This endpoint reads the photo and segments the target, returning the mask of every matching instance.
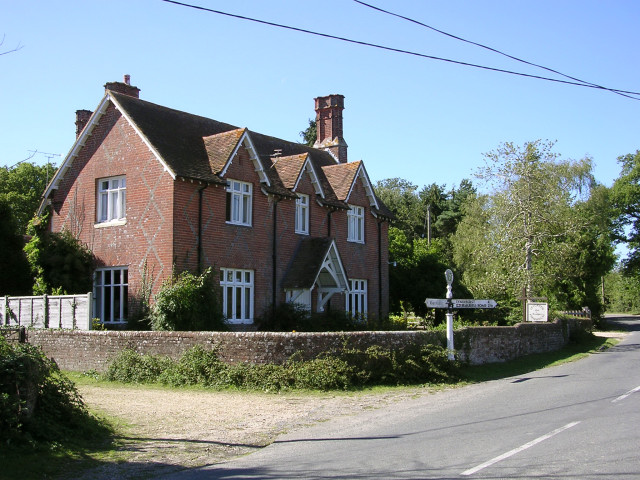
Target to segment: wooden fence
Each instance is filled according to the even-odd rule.
[[[17,297],[0,297],[0,327],[18,327],[72,329],[91,330],[92,308],[92,293],[82,295],[52,295]]]

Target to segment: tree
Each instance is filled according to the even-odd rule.
[[[51,177],[55,171],[55,166],[50,163],[41,166],[28,162],[22,162],[12,167],[0,167],[0,200],[7,202],[13,212],[19,234],[24,234],[28,224],[35,214],[41,202],[43,194]]]
[[[311,119],[308,120],[309,124],[308,127],[304,130],[300,132],[300,135],[303,139],[305,144],[312,147],[315,143],[317,139],[317,129],[316,122]]]
[[[0,223],[0,273],[0,296],[9,295],[17,296],[30,294],[32,282],[29,265],[23,251],[24,243],[23,236],[18,233],[18,229],[11,209],[7,201],[0,198],[0,217],[2,220]]]
[[[464,205],[465,214],[453,238],[454,258],[458,267],[462,269],[464,282],[477,297],[487,295],[512,302],[525,290],[527,297],[546,295],[559,302],[555,290],[561,282],[574,299],[581,296],[575,293],[580,291],[585,299],[594,287],[586,278],[587,259],[578,258],[581,253],[588,251],[590,256],[601,255],[591,274],[610,268],[612,255],[610,238],[603,232],[604,221],[596,220],[600,213],[586,203],[596,186],[591,171],[591,160],[587,158],[579,161],[560,161],[557,154],[552,151],[553,144],[536,141],[518,147],[511,143],[505,143],[496,150],[485,155],[488,164],[478,174],[489,194],[470,194]],[[581,272],[577,279],[573,273],[577,271]]]
[[[422,232],[426,210],[424,210],[419,197],[416,192],[418,187],[409,181],[399,178],[389,178],[377,182],[375,189],[376,194],[382,201],[395,215],[394,226],[398,228],[404,232],[409,239],[419,235],[418,232]]]
[[[623,263],[627,272],[636,274],[640,273],[640,149],[634,153],[618,157],[618,162],[621,166],[621,172],[611,188],[611,200],[613,205],[614,231],[617,240],[626,243],[630,253]]]

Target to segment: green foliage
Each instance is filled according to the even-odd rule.
[[[621,166],[621,172],[611,188],[611,196],[616,239],[627,244],[630,253],[623,263],[626,269],[630,272],[636,273],[640,272],[640,149],[633,153],[618,157],[618,162]]]
[[[54,442],[76,440],[80,437],[89,439],[95,436],[105,436],[109,431],[108,427],[90,414],[87,410],[73,383],[62,374],[53,360],[48,359],[39,348],[26,344],[11,345],[0,334],[0,440],[4,442]]]
[[[303,143],[308,146],[313,147],[317,139],[317,126],[315,121],[309,118],[308,123],[309,121],[308,127],[304,130],[300,132],[300,135],[303,139]]]
[[[153,330],[186,331],[218,331],[227,329],[217,294],[217,287],[212,269],[208,268],[202,275],[196,275],[186,272],[173,276],[166,282],[155,298],[155,302],[150,313],[151,326]]]
[[[110,364],[105,374],[105,378],[112,381],[117,381],[125,383],[146,383],[155,382],[165,370],[173,367],[173,361],[167,357],[147,355],[141,355],[132,349],[124,349],[118,354]]]
[[[0,167],[0,203],[6,203],[12,211],[16,222],[17,233],[21,235],[26,233],[28,223],[35,215],[48,182],[55,172],[55,165],[50,163],[41,166],[28,162],[23,162],[13,167]]]
[[[606,192],[596,184],[591,173],[591,161],[587,158],[580,161],[560,161],[552,150],[553,144],[534,141],[520,147],[507,143],[487,155],[487,167],[478,174],[489,193],[481,195],[470,195],[464,205],[465,215],[452,239],[455,262],[462,274],[462,278],[475,298],[492,298],[504,305],[510,305],[526,291],[528,297],[546,297],[559,308],[580,308],[587,305],[595,312],[601,311],[597,290],[600,276],[605,274],[613,265]]]
[[[428,310],[425,304],[425,298],[444,298],[446,291],[446,284],[444,273],[450,266],[445,261],[446,257],[444,241],[438,239],[434,240],[429,244],[426,239],[420,238],[409,239],[403,231],[394,227],[389,227],[389,250],[390,258],[395,262],[390,267],[390,312],[398,313],[404,310],[413,312],[417,315],[423,317],[427,315]],[[460,298],[469,298],[469,292],[461,281],[457,281],[453,284],[455,297]],[[444,318],[444,312],[439,310],[436,322],[441,322]]]
[[[124,382],[143,383],[160,383],[173,386],[198,385],[206,387],[252,389],[275,391],[291,389],[340,390],[376,385],[397,385],[451,382],[457,378],[458,363],[448,360],[446,349],[439,346],[427,345],[410,347],[397,351],[388,351],[374,346],[364,351],[346,348],[337,352],[328,352],[314,359],[302,360],[302,355],[295,355],[282,365],[269,364],[261,365],[240,364],[230,365],[220,361],[215,350],[205,350],[200,345],[186,351],[178,361],[159,356],[141,355],[132,350],[124,350],[112,361],[105,375],[106,379]]]
[[[0,237],[0,272],[11,272],[11,274],[4,274],[0,275],[0,296],[10,295],[14,296],[27,295],[31,294],[32,282],[30,267],[23,250],[24,242],[14,218],[14,214],[8,202],[4,199],[0,197]]]
[[[428,297],[441,298],[445,293],[444,272],[447,268],[454,268],[450,240],[451,236],[456,230],[464,214],[463,205],[466,198],[474,194],[475,190],[470,181],[464,179],[458,188],[454,188],[446,193],[444,185],[433,184],[424,187],[418,193],[418,187],[410,182],[399,178],[392,178],[377,182],[376,193],[395,215],[396,219],[389,231],[390,283],[390,311],[394,313],[410,310],[421,316],[426,316],[427,310],[423,300]],[[459,279],[454,285],[459,296],[469,293]],[[442,321],[444,313],[438,312],[438,321]]]
[[[607,274],[604,280],[606,303],[606,308],[608,312],[636,314],[640,312],[640,278],[635,275],[627,273],[622,269],[618,269]]]
[[[47,231],[48,215],[41,217],[36,217],[29,223],[28,232],[32,237],[24,248],[34,279],[33,294],[38,295],[56,293],[77,294],[91,291],[94,265],[94,258],[92,252],[66,229],[59,233]]]

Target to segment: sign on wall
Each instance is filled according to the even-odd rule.
[[[526,320],[530,322],[548,322],[548,304],[543,302],[535,302],[527,301],[526,306]]]

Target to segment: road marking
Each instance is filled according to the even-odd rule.
[[[553,431],[534,440],[512,450],[490,460],[471,469],[462,472],[461,475],[466,476],[472,475],[483,469],[501,461],[527,449],[541,442],[550,438],[563,431],[573,427],[581,422],[577,421],[568,424]]]
[[[615,403],[623,400],[632,394],[636,392],[640,391],[640,386],[637,387],[618,397],[611,402],[614,403]]]

